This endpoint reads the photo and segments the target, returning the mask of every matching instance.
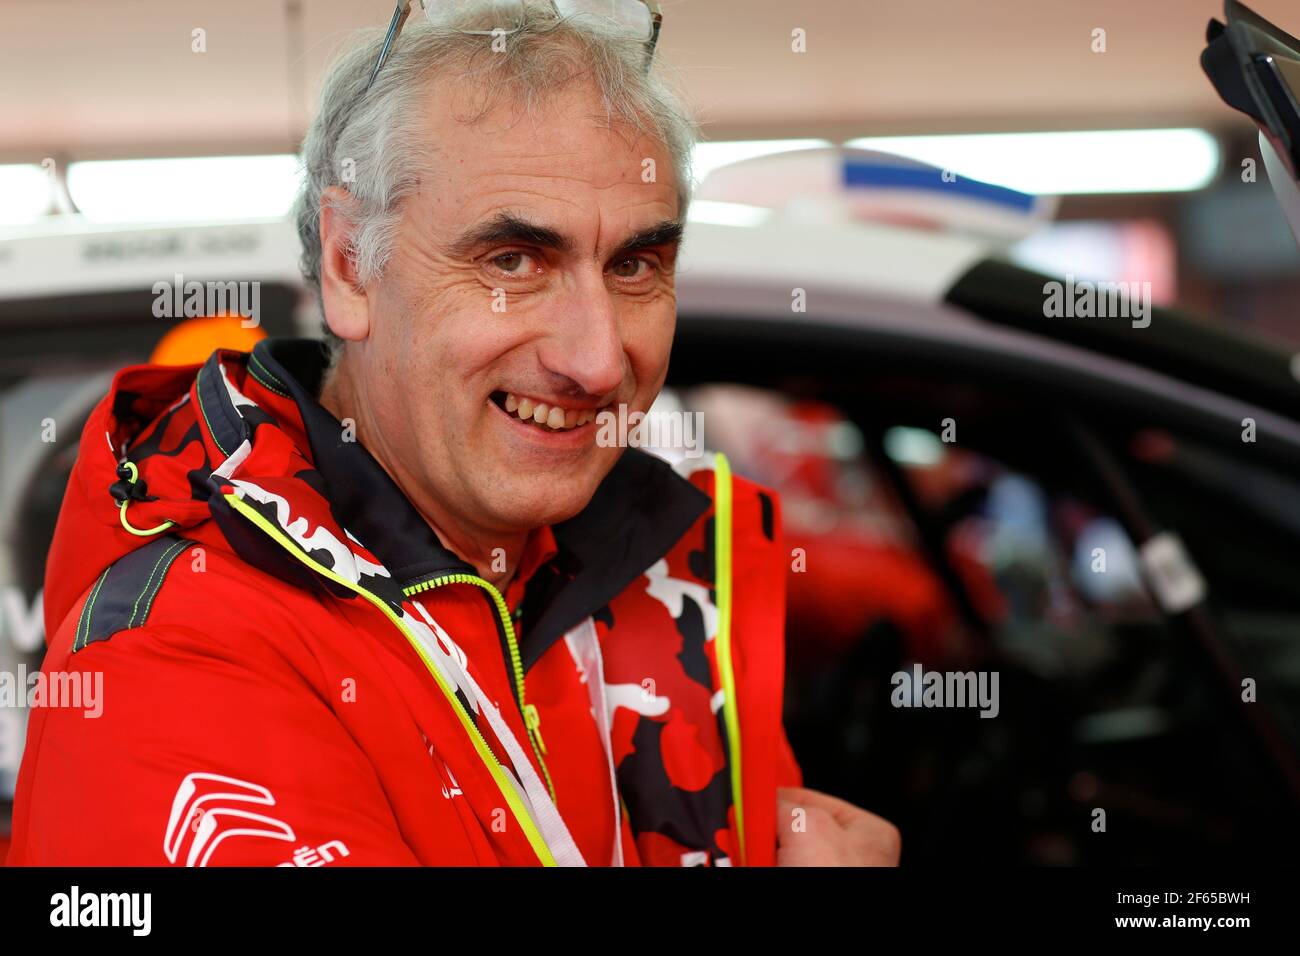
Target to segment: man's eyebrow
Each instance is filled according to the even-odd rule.
[[[452,258],[465,258],[475,249],[485,246],[511,242],[555,249],[570,254],[576,246],[572,238],[554,229],[532,222],[513,212],[501,212],[461,234],[448,248]],[[618,255],[654,247],[680,243],[684,232],[684,223],[679,220],[665,220],[639,231],[620,244],[614,255]]]
[[[487,245],[513,242],[551,248],[567,253],[574,249],[573,239],[553,229],[531,222],[516,214],[509,212],[500,212],[483,222],[467,230],[450,245],[449,250],[452,258],[463,258],[475,249]]]
[[[621,244],[614,254],[618,255],[654,247],[680,243],[684,233],[684,223],[679,220],[665,220],[638,232]]]

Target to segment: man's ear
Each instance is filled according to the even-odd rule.
[[[352,241],[358,204],[356,199],[342,187],[330,186],[322,191],[320,203],[319,228],[321,247],[320,279],[323,310],[326,322],[331,331],[341,339],[351,341],[363,340],[368,336],[370,323],[369,300],[366,288],[358,281]]]

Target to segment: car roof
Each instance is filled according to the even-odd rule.
[[[867,327],[889,327],[900,321],[925,330],[930,337],[968,340],[997,330],[1018,332],[1141,367],[1300,419],[1300,361],[1293,354],[1226,323],[1209,321],[1178,309],[1152,307],[1149,324],[1140,328],[1121,318],[1051,317],[1044,313],[1045,284],[1058,279],[1011,263],[1000,246],[984,238],[922,231],[883,224],[806,224],[775,221],[755,227],[691,224],[677,281],[679,314],[685,316],[744,314],[789,319],[796,290],[802,290],[804,315]],[[1014,340],[998,336],[988,338],[989,347]]]

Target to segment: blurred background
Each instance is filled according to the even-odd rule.
[[[663,408],[702,410],[707,443],[782,493],[791,560],[787,724],[810,785],[841,794],[900,823],[908,865],[966,861],[1065,864],[1285,857],[1297,848],[1297,751],[1300,745],[1299,443],[1300,253],[1266,179],[1254,125],[1220,101],[1198,65],[1213,0],[998,0],[817,0],[666,0],[658,59],[696,109],[706,138],[695,153],[698,188],[682,267],[681,330]],[[295,192],[298,147],[327,63],[360,29],[386,26],[393,5],[383,0],[2,0],[0,25],[0,670],[38,666],[43,645],[40,593],[46,550],[83,421],[118,367],[154,358],[183,363],[266,334],[315,334],[319,320],[297,277],[297,239],[285,218]],[[891,676],[913,665],[999,671],[1001,715],[891,707]],[[179,278],[259,282],[260,328],[157,317],[153,284]],[[1042,282],[1064,277],[1139,284],[1156,308],[1150,324],[1046,318]],[[0,707],[0,854],[27,713]],[[1152,578],[1154,554],[1170,554],[1194,597],[1171,603]],[[1300,31],[1300,8],[1274,0],[1253,7],[1286,30]],[[1255,417],[1265,441],[1243,443],[1242,418]],[[1110,809],[1108,833],[1090,828],[1095,807]],[[1245,678],[1258,681],[1258,701],[1240,701]]]

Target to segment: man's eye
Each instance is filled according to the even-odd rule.
[[[617,277],[627,279],[640,278],[649,267],[649,263],[639,258],[629,258],[616,263],[611,270]]]
[[[519,275],[525,274],[535,270],[531,269],[532,257],[522,252],[510,252],[493,257],[491,261],[496,268],[505,273]]]

